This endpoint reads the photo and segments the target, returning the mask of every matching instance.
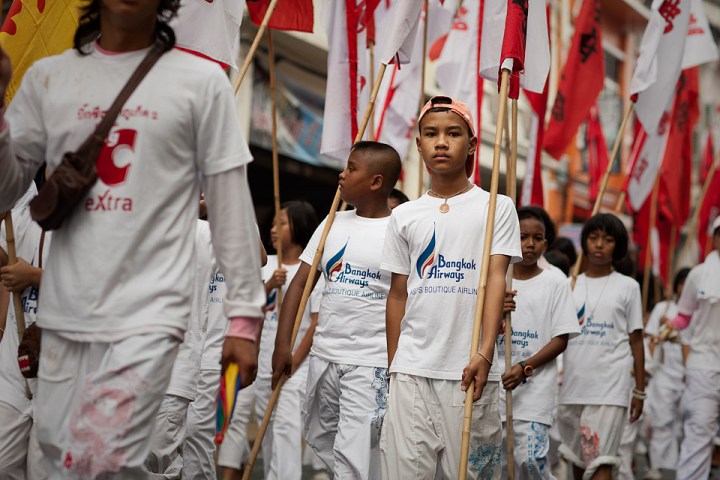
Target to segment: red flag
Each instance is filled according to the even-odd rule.
[[[710,251],[713,245],[709,240],[713,234],[708,230],[714,220],[720,213],[720,168],[716,168],[705,198],[700,206],[698,225],[698,239],[702,260]],[[706,167],[705,173],[699,177],[705,179],[708,174],[711,166],[714,159],[712,134],[708,134],[707,142],[703,156],[703,163]]]
[[[546,83],[545,89],[542,95],[524,90],[526,96],[532,109],[530,132],[530,141],[528,152],[526,165],[527,165],[519,200],[519,205],[533,205],[544,206],[544,196],[542,180],[542,147],[545,130],[544,119],[547,106],[548,94],[548,84]]]
[[[500,62],[501,66],[508,60],[512,60],[512,69],[508,97],[514,99],[519,99],[520,81],[520,73],[524,71],[525,50],[527,31],[528,5],[528,0],[508,0],[506,20],[501,51],[501,55]]]
[[[567,148],[581,123],[586,119],[590,109],[595,102],[603,87],[605,75],[605,70],[600,21],[600,0],[585,0],[576,21],[574,33],[561,78],[557,94],[545,136],[544,150],[558,160]]]
[[[657,254],[659,258],[659,273],[662,280],[665,285],[672,281],[673,271],[673,266],[669,265],[670,255],[670,250],[673,244],[677,250],[680,228],[673,229],[673,220],[665,215],[658,209],[657,225],[657,229],[659,240],[659,248]],[[671,237],[674,229],[675,235],[674,241]]]
[[[313,4],[312,0],[279,0],[273,12],[268,25],[271,28],[281,30],[293,30],[305,32],[312,32],[314,20],[313,17]],[[271,0],[253,0],[247,2],[247,7],[250,18],[253,23],[257,25],[261,24],[265,15]]]
[[[645,267],[646,251],[649,245],[648,241],[649,237],[651,205],[651,196],[649,196],[643,204],[637,211],[633,212],[633,225],[632,236],[633,242],[638,248],[637,258],[639,271],[643,271]]]
[[[590,114],[587,123],[586,140],[588,151],[588,157],[590,181],[590,191],[589,200],[594,203],[599,192],[599,185],[609,163],[609,157],[605,138],[603,133],[598,110],[597,105],[593,105],[590,110]]]
[[[660,184],[658,208],[662,215],[671,220],[678,228],[684,225],[689,215],[690,203],[692,156],[692,133],[699,116],[698,98],[699,94],[698,66],[683,71],[678,81],[671,123],[660,170]]]

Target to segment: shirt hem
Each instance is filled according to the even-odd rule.
[[[219,174],[247,165],[253,161],[252,155],[247,155],[239,154],[223,158],[223,159],[213,161],[213,168],[208,168],[202,171],[204,176],[210,176]]]
[[[337,364],[349,365],[374,368],[387,368],[388,363],[387,358],[379,362],[374,362],[371,360],[359,360],[355,358],[345,357],[334,357],[329,355],[325,355],[316,351],[311,350],[310,354],[326,362]]]
[[[462,380],[462,374],[455,374],[447,372],[431,371],[418,369],[408,368],[401,366],[393,366],[389,369],[389,373],[397,373],[416,376],[418,377],[445,380],[458,381]],[[500,382],[501,378],[500,374],[491,372],[488,376],[487,382]]]

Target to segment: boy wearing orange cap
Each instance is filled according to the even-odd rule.
[[[500,377],[494,343],[499,329],[505,289],[505,277],[508,265],[521,259],[519,224],[513,203],[506,197],[498,196],[486,294],[483,313],[480,349],[467,364],[484,244],[484,237],[490,194],[468,181],[478,140],[475,134],[472,117],[466,105],[449,97],[435,96],[425,105],[419,117],[420,136],[415,140],[419,153],[430,173],[433,187],[418,200],[398,206],[393,212],[388,228],[381,268],[393,272],[386,313],[388,353],[390,368],[390,397],[381,440],[383,479],[409,478],[428,479],[457,477],[459,461],[465,390],[475,381],[475,400],[471,433],[468,478],[500,478],[501,441],[502,437],[498,397]]]

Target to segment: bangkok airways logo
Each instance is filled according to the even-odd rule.
[[[340,273],[342,270],[343,258],[346,249],[349,242],[349,237],[344,246],[335,254],[330,258],[325,267],[325,271],[328,281],[333,281],[333,274]]]
[[[418,258],[416,265],[418,275],[421,279],[424,277],[426,269],[431,266],[435,262],[436,252],[436,235],[434,227],[432,237],[430,241]]]
[[[585,320],[585,305],[584,303],[578,312],[577,311],[577,316],[579,324],[579,325],[583,325]]]
[[[269,295],[267,296],[266,303],[266,312],[271,312],[275,311],[276,306],[277,302],[277,289],[273,289]]]

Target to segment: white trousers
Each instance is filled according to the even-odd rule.
[[[514,455],[515,465],[515,480],[555,480],[547,458],[550,446],[550,440],[549,436],[550,426],[537,422],[532,422],[520,420],[513,420]],[[503,454],[502,471],[502,478],[508,478],[507,471],[507,461],[508,463],[506,436],[506,423],[504,421],[502,447]]]
[[[679,453],[679,440],[682,429],[682,418],[680,406],[683,392],[681,389],[674,389],[668,388],[655,382],[651,382],[646,403],[650,420],[651,429],[649,441],[649,456],[651,468],[673,470],[677,468]]]
[[[720,372],[716,372],[696,370],[686,370],[686,388],[683,396],[684,422],[683,430],[684,436],[681,446],[677,472],[677,480],[705,480],[709,477],[714,438],[718,431],[718,414],[720,410]]]
[[[20,412],[11,405],[0,401],[0,479],[9,480],[41,480],[48,478],[45,463],[37,438],[37,429],[32,417],[32,406],[25,412]]]
[[[216,474],[214,458],[215,446],[214,442],[215,428],[215,399],[219,388],[220,376],[220,370],[201,370],[198,382],[198,390],[195,400],[189,404],[186,425],[186,437],[183,452],[183,463],[182,476],[183,480],[215,480]]]
[[[116,342],[79,342],[65,339],[51,330],[44,330],[40,364],[38,392],[36,406],[37,436],[47,462],[49,479],[123,479],[143,479],[149,476],[143,465],[151,449],[156,417],[170,380],[170,376],[180,340],[165,333],[154,333],[132,336]]]
[[[410,479],[425,480],[454,479],[458,477],[464,409],[465,392],[460,389],[461,381],[439,380],[396,373],[391,375],[388,408],[383,427],[381,442],[382,462],[382,479],[387,480],[399,480]],[[479,400],[474,402],[467,478],[487,480],[501,478],[502,429],[499,408],[499,382],[488,382]]]
[[[164,479],[173,480],[180,480],[183,467],[183,448],[186,436],[186,420],[190,399],[166,393],[155,421],[155,433],[151,451],[146,461],[146,466],[151,473],[150,478],[160,480]]]
[[[383,419],[387,405],[387,369],[378,367],[367,367],[331,363],[312,355],[310,355],[306,399],[303,411],[306,441],[336,479],[351,480],[374,480],[380,478],[380,457],[379,442]]]
[[[623,432],[620,445],[618,451],[620,461],[618,477],[619,480],[634,480],[635,476],[632,470],[632,466],[637,440],[644,419],[641,415],[641,418],[631,424],[628,419],[623,428]]]

